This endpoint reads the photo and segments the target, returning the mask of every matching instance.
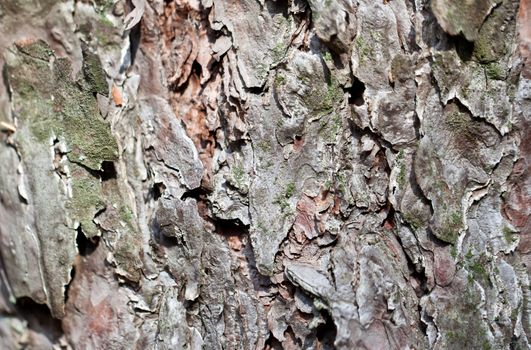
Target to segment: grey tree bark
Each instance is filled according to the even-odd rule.
[[[0,0],[0,64],[3,72],[0,89],[0,348],[10,349],[529,349],[530,323],[531,182],[529,178],[531,101],[531,2],[510,0],[449,1],[445,0]]]

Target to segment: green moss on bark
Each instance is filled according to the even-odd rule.
[[[88,173],[83,168],[76,164],[71,164],[72,186],[72,198],[68,201],[66,205],[74,219],[78,221],[84,234],[89,238],[99,235],[99,231],[93,220],[95,214],[106,207],[105,201],[101,192],[101,185],[99,180]]]
[[[104,70],[102,68],[100,60],[98,56],[91,52],[87,50],[83,50],[83,73],[86,81],[88,85],[90,91],[106,95],[108,94],[108,86]]]
[[[50,52],[49,48],[42,40],[25,46],[11,49],[12,59],[7,61],[7,69],[10,85],[13,91],[13,97],[19,107],[17,115],[20,120],[29,127],[36,142],[49,145],[51,137],[64,137],[68,148],[68,158],[72,161],[80,163],[94,170],[99,170],[103,161],[113,161],[117,159],[117,145],[108,125],[100,115],[93,92],[101,92],[107,89],[99,61],[92,57],[90,61],[84,63],[86,80],[73,81],[71,77],[72,71],[70,61],[64,58],[58,58],[54,61],[52,70],[49,68]]]

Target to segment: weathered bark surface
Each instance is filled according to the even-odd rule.
[[[0,0],[0,64],[3,70],[0,93],[0,347],[4,349],[282,349],[529,349],[530,321],[531,182],[529,177],[531,104],[531,2],[527,0],[428,1],[386,0],[85,0]]]

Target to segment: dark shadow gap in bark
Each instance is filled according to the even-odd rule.
[[[323,349],[334,349],[334,342],[336,338],[337,334],[337,329],[335,324],[333,320],[328,311],[324,310],[321,313],[325,321],[325,323],[320,324],[316,329],[316,336],[318,340],[321,344]]]
[[[194,60],[192,64],[191,70],[189,75],[188,75],[186,80],[184,81],[179,85],[177,85],[179,81],[179,80],[176,82],[171,84],[170,89],[170,90],[178,95],[184,95],[190,84],[190,79],[194,76],[196,77],[198,81],[200,81],[202,72],[202,68],[200,64],[195,60]],[[201,91],[204,89],[204,87],[201,87]],[[199,91],[199,95],[202,93],[200,92]]]
[[[421,124],[420,120],[416,111],[414,111],[414,123],[413,125],[415,129],[415,135],[417,140],[420,140],[421,138],[420,130]]]
[[[449,42],[453,44],[455,48],[456,52],[463,62],[471,61],[474,49],[474,43],[467,40],[461,35],[456,36],[449,36],[448,38]]]
[[[99,237],[87,238],[83,232],[81,227],[80,225],[77,229],[76,244],[78,249],[79,255],[84,256],[85,256],[89,255],[95,251],[99,243]]]
[[[142,21],[140,21],[137,25],[132,28],[129,34],[130,46],[130,67],[133,67],[139,47],[140,47],[141,39],[141,31]]]
[[[9,75],[7,67],[7,64],[4,64],[2,70],[2,79],[4,83],[5,86],[4,89],[6,93],[7,97],[9,101],[12,101],[12,93],[9,82]]]
[[[419,292],[417,296],[420,298],[425,295],[427,295],[430,291],[429,287],[428,286],[428,279],[426,275],[426,272],[423,268],[421,271],[417,271],[413,269],[410,275],[412,277],[416,279],[420,283],[420,287]],[[411,263],[408,258],[408,265]]]
[[[69,297],[69,293],[71,285],[74,280],[76,274],[76,270],[75,266],[72,266],[70,273],[70,279],[69,283],[65,286],[64,299],[65,304],[66,306]]]
[[[161,182],[156,182],[158,183],[154,183],[150,189],[148,195],[148,199],[152,199],[155,201],[156,201],[161,197],[164,192],[166,188],[166,186]]]
[[[100,175],[101,180],[104,181],[112,180],[117,178],[117,174],[115,166],[113,162],[109,161],[103,161],[101,166]]]
[[[395,210],[391,203],[388,200],[387,208],[383,208],[388,210],[387,215],[381,226],[382,227],[390,229],[394,228],[396,226],[395,217]]]
[[[192,67],[191,74],[198,76],[196,77],[201,77],[202,73],[202,68],[200,64],[195,60],[192,64]]]
[[[50,310],[46,305],[37,303],[29,297],[22,297],[16,299],[16,307],[19,317],[28,322],[28,328],[35,332],[43,335],[53,343],[58,343],[63,333],[61,321],[53,317]]]
[[[265,347],[266,350],[282,350],[285,348],[281,345],[283,344],[275,338],[271,332],[269,335],[269,338],[266,340]]]
[[[365,103],[364,99],[365,85],[364,83],[360,81],[357,77],[354,77],[351,87],[343,89],[349,94],[348,102],[350,105],[361,106]]]
[[[110,161],[102,161],[100,170],[94,170],[79,162],[68,159],[73,163],[74,163],[82,168],[87,171],[90,175],[103,181],[113,180],[117,179],[117,174],[114,162]]]
[[[282,15],[285,19],[289,18],[290,15],[289,10],[289,2],[287,1],[274,1],[272,2],[270,1],[265,3],[265,7],[269,14],[273,16],[276,15]]]
[[[264,90],[264,86],[260,86],[256,87],[246,87],[245,90],[247,92],[256,95],[261,95]]]
[[[422,306],[419,304],[417,308],[419,316],[419,320],[418,324],[423,334],[427,334],[428,326],[423,320],[422,322],[422,317],[423,313]],[[431,319],[430,318],[426,313],[425,316],[427,319]]]
[[[337,53],[331,48],[330,48],[323,42],[317,38],[315,38],[316,45],[315,46],[315,51],[321,53],[321,63],[325,72],[325,76],[327,79],[330,77],[331,73],[326,63],[326,59],[332,59],[328,61],[334,67],[340,70],[344,69],[344,65],[341,60],[341,56]],[[336,37],[338,36],[334,36],[334,38]],[[328,58],[324,57],[328,56]]]
[[[227,150],[233,153],[240,152],[241,152],[243,148],[247,143],[247,141],[245,140],[240,139],[236,140],[229,140]]]
[[[153,233],[153,238],[155,243],[159,246],[165,248],[170,248],[183,245],[182,239],[180,239],[174,236],[168,236],[161,233],[161,227],[156,227],[158,226],[154,223],[152,227]]]
[[[197,201],[206,200],[206,196],[207,196],[209,192],[204,188],[202,187],[198,187],[187,191],[183,193],[180,199],[184,202],[187,198],[191,198],[196,200]]]
[[[230,236],[247,236],[249,233],[249,225],[244,225],[239,219],[235,219],[229,220],[216,218],[213,222],[215,226],[215,232],[225,237]]]

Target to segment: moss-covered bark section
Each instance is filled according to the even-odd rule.
[[[467,40],[472,41],[476,39],[484,21],[494,7],[501,1],[497,0],[459,1],[435,0],[430,3],[436,17],[443,29],[452,35],[462,34]]]
[[[103,120],[99,113],[94,93],[106,93],[104,75],[97,58],[90,54],[84,64],[85,79],[71,80],[72,70],[68,59],[60,58],[54,59],[53,52],[43,40],[30,43],[20,43],[10,50],[7,56],[7,75],[17,103],[22,110],[17,117],[30,128],[34,141],[48,146],[52,138],[65,140],[69,160],[94,170],[100,170],[102,161],[113,161],[117,159],[117,144],[110,131],[109,125]]]
[[[17,42],[5,52],[5,78],[11,92],[11,102],[17,127],[14,145],[21,156],[26,180],[29,186],[28,205],[34,212],[35,219],[34,228],[40,252],[36,264],[40,268],[41,280],[21,281],[11,281],[15,286],[19,283],[41,284],[46,295],[45,299],[55,317],[62,317],[64,310],[64,291],[71,278],[70,272],[76,252],[76,231],[79,227],[88,238],[100,235],[100,230],[94,221],[95,215],[106,208],[106,199],[102,192],[101,170],[103,162],[114,162],[118,157],[117,145],[108,124],[101,116],[98,109],[96,93],[106,93],[107,82],[97,56],[87,54],[82,76],[74,80],[69,59],[55,57],[54,53],[45,41],[25,40]],[[19,234],[26,234],[28,240],[33,239],[33,228]],[[27,296],[17,294],[15,289],[15,297]]]

